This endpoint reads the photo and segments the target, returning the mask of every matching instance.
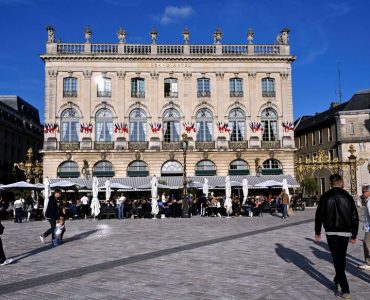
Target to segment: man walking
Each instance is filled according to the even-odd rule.
[[[58,206],[57,201],[61,196],[61,191],[60,189],[56,189],[53,196],[52,194],[49,198],[49,199],[45,213],[45,216],[48,220],[50,224],[50,228],[41,235],[40,234],[40,239],[43,244],[44,242],[44,238],[51,234],[52,234],[52,240],[54,240],[55,236],[56,221],[59,219],[60,214]]]
[[[365,234],[363,244],[364,251],[365,263],[364,265],[360,265],[359,268],[363,270],[370,270],[370,184],[364,184],[362,188],[362,197],[365,201],[365,221],[364,228]]]
[[[336,274],[335,273],[334,282],[336,295],[340,296],[345,299],[351,299],[349,285],[345,274],[347,247],[349,242],[355,245],[359,224],[359,219],[358,214],[353,197],[343,189],[343,182],[342,177],[338,174],[334,174],[330,176],[330,184],[332,188],[320,197],[316,213],[315,222],[315,241],[321,241],[321,229],[323,224],[328,244],[331,253]],[[338,291],[340,286],[341,292]]]
[[[283,219],[287,218],[288,214],[289,195],[286,193],[285,189],[282,189],[282,191],[279,197],[281,198],[282,210],[283,215],[282,218]]]

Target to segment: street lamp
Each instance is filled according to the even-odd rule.
[[[32,148],[30,148],[27,152],[27,159],[24,164],[23,162],[18,163],[14,163],[13,172],[14,173],[16,173],[16,168],[24,172],[26,179],[27,182],[31,182],[34,178],[35,183],[39,183],[41,177],[43,172],[43,168],[42,163],[41,163],[37,160],[33,161],[33,156],[34,156]]]
[[[187,134],[185,133],[182,134],[182,139],[181,144],[182,142],[183,156],[183,162],[184,160],[183,167],[183,191],[182,210],[182,216],[183,218],[187,218],[188,216],[188,206],[187,187],[187,183],[186,164],[186,159],[188,148],[188,143],[189,143]]]

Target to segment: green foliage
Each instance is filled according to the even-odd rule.
[[[301,184],[304,189],[304,194],[305,194],[309,196],[313,196],[314,192],[318,190],[319,186],[315,179],[312,177],[305,177],[302,181],[302,183]]]

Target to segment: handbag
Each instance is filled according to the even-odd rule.
[[[0,235],[2,235],[4,231],[5,227],[0,223]]]

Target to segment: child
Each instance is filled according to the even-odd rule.
[[[60,216],[58,220],[56,226],[54,235],[55,237],[53,241],[53,245],[56,246],[61,245],[63,241],[63,237],[65,230],[66,232],[65,224],[65,220],[63,216]]]

